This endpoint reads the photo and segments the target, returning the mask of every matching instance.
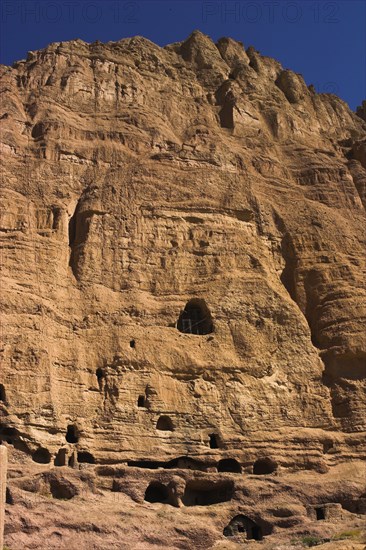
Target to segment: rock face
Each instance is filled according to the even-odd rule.
[[[342,526],[357,528],[366,512],[365,474],[366,390],[365,280],[366,122],[335,95],[315,93],[298,74],[226,37],[216,44],[197,31],[184,42],[161,48],[140,36],[106,44],[75,41],[53,44],[10,67],[1,67],[2,179],[1,201],[2,305],[2,365],[0,377],[0,438],[10,451],[10,477],[5,542],[12,548],[237,548],[246,539],[264,539],[263,546],[309,534],[332,538]]]

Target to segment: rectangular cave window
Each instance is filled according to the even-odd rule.
[[[209,445],[211,449],[218,449],[219,447],[219,443],[218,438],[216,434],[212,433],[213,434],[209,434]]]
[[[317,521],[321,520],[325,520],[325,512],[324,508],[320,507],[316,508],[315,507],[316,517]]]

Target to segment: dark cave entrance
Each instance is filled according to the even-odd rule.
[[[32,457],[33,461],[34,461],[41,464],[46,464],[50,463],[51,459],[51,455],[49,451],[47,449],[43,448],[39,448],[33,453]]]
[[[77,443],[79,441],[79,437],[77,427],[74,425],[69,425],[67,428],[67,432],[65,437],[67,442],[73,444]]]
[[[159,418],[157,422],[156,429],[162,431],[173,431],[174,427],[172,421],[169,416],[164,415]]]
[[[211,434],[209,434],[209,445],[211,449],[218,449],[219,447],[219,440],[217,434],[213,433]]]
[[[315,507],[316,517],[317,521],[321,520],[325,520],[325,511],[323,507],[317,507],[316,509]]]
[[[203,335],[213,333],[213,324],[210,312],[204,300],[195,298],[189,301],[180,315],[177,324],[177,328],[180,332],[188,334]]]
[[[54,460],[54,465],[57,466],[65,466],[66,464],[67,454],[67,450],[66,448],[62,448],[60,449],[59,449],[56,456]]]
[[[218,472],[226,472],[237,473],[241,473],[242,470],[240,465],[238,461],[234,459],[226,458],[228,459],[224,459],[220,460],[217,466]]]
[[[145,400],[145,396],[143,395],[139,395],[138,398],[137,404],[138,408],[144,408],[146,407]]]
[[[241,514],[234,517],[230,522],[224,529],[223,534],[227,537],[233,537],[245,533],[248,540],[262,540],[263,536],[262,530],[260,526],[246,516]]]
[[[222,502],[230,501],[233,495],[234,486],[231,481],[224,481],[214,482],[207,480],[194,480],[187,482],[182,500],[183,504],[186,506],[206,506]]]
[[[267,457],[265,458],[260,458],[254,463],[253,468],[253,474],[256,475],[267,475],[272,473],[276,471],[277,467],[277,463],[273,460]]]
[[[77,453],[77,459],[78,463],[82,463],[95,464],[95,459],[93,455],[89,452],[85,451],[81,451]]]
[[[166,486],[161,483],[157,482],[150,483],[145,492],[144,500],[151,503],[158,503],[156,502],[164,503],[168,503],[169,497],[169,492]]]

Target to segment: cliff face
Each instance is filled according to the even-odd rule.
[[[140,36],[106,44],[77,41],[54,44],[1,71],[1,136],[2,158],[1,224],[3,340],[0,380],[0,437],[9,448],[13,469],[7,531],[9,546],[21,540],[24,548],[81,548],[83,544],[117,548],[233,548],[245,538],[274,540],[319,530],[314,506],[323,506],[322,534],[334,535],[334,519],[355,525],[366,511],[364,473],[359,461],[365,458],[366,404],[365,266],[366,122],[336,96],[316,93],[298,74],[226,37],[216,44],[197,31],[184,42],[161,48]],[[49,523],[54,509],[39,494],[70,500],[53,506],[64,516],[54,533]],[[19,517],[25,515],[38,529],[25,529]],[[131,510],[121,527],[119,513]],[[47,505],[43,520],[36,515]]]

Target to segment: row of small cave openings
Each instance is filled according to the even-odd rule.
[[[178,468],[197,470],[205,470],[204,464],[186,456],[166,462],[150,461],[129,461],[126,465],[141,468],[146,468],[150,469],[163,468],[169,469]],[[84,463],[95,464],[94,456],[88,451],[78,449],[70,455],[67,461],[68,448],[60,448],[53,462],[57,466],[64,466],[67,462],[70,467],[77,463]],[[18,432],[15,428],[4,426],[0,426],[0,443],[4,442],[17,447],[22,450],[27,451],[26,446],[20,441]],[[277,469],[277,463],[272,459],[268,457],[257,458],[253,465],[252,469],[253,475],[266,475],[274,473]],[[242,473],[242,466],[236,459],[230,458],[223,458],[216,463],[217,472]],[[51,460],[51,454],[47,448],[40,447],[32,453],[32,459],[36,462],[43,464],[48,464]],[[68,425],[65,437],[66,442],[72,445],[76,445],[79,441],[80,437],[78,428],[74,425]],[[216,434],[210,434],[210,448],[219,448],[218,440]]]

